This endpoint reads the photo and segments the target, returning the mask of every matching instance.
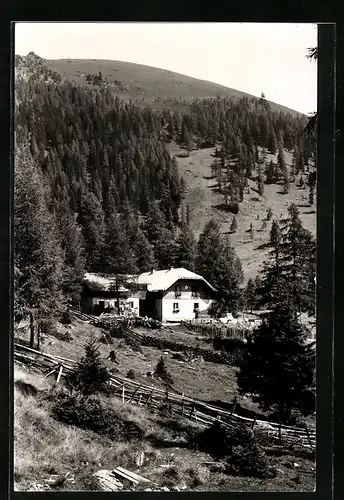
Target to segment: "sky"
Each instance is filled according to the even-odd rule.
[[[46,59],[74,58],[85,59],[106,59],[138,63],[169,70],[216,83],[258,96],[263,92],[268,100],[278,103],[307,114],[317,110],[317,64],[306,58],[307,48],[317,46],[317,24],[267,23],[75,23],[26,23],[22,22],[15,25],[15,54],[26,55],[31,51]]]

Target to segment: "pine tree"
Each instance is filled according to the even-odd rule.
[[[272,159],[266,169],[266,184],[272,184],[276,182],[276,168],[272,161]]]
[[[316,245],[313,237],[310,232],[304,229],[300,220],[298,210],[295,204],[291,204],[288,210],[288,218],[284,227],[280,230],[278,223],[274,221],[270,236],[270,242],[273,248],[271,252],[273,259],[265,263],[263,271],[262,289],[263,303],[271,307],[288,299],[300,311],[306,311],[314,315],[315,301],[315,261]]]
[[[168,228],[166,221],[157,203],[152,201],[149,208],[144,225],[144,230],[149,242],[150,242],[153,247],[155,259],[160,269],[165,269],[173,265],[174,253],[174,235],[172,230]]]
[[[238,227],[237,220],[235,216],[233,216],[230,227],[230,232],[234,233],[236,232]]]
[[[200,235],[197,245],[196,272],[200,274],[216,288],[217,292],[217,304],[219,311],[231,310],[236,311],[238,307],[238,301],[240,296],[239,285],[242,280],[242,270],[240,261],[235,252],[228,239],[221,236],[220,227],[218,223],[212,218],[205,226],[203,231]]]
[[[17,318],[30,316],[30,346],[33,347],[36,338],[38,347],[40,342],[40,332],[45,323],[53,319],[63,307],[64,301],[62,294],[63,272],[64,268],[63,255],[54,218],[48,209],[47,199],[50,197],[46,186],[30,152],[28,141],[15,145],[14,192],[14,263],[16,271],[15,276],[15,294],[14,313]]]
[[[278,179],[280,179],[285,180],[285,179],[287,168],[283,149],[281,149],[281,145],[280,147],[277,160],[277,173]]]
[[[135,274],[139,270],[136,264],[134,251],[131,245],[128,233],[121,214],[114,213],[107,219],[106,235],[103,250],[102,266],[101,270],[110,274],[118,275],[125,274]]]
[[[252,310],[255,308],[256,302],[256,292],[254,279],[250,278],[247,283],[246,287],[245,288],[244,294],[246,306],[251,312],[252,314]]]
[[[81,290],[83,277],[85,272],[85,252],[81,226],[77,223],[76,214],[72,213],[69,208],[62,202],[56,209],[56,224],[59,232],[61,248],[64,255],[64,268],[62,288],[65,298],[73,304],[78,304]]]
[[[284,194],[288,194],[289,193],[290,185],[289,175],[287,166],[285,164],[283,174],[283,192]]]
[[[92,338],[85,344],[85,356],[81,358],[74,372],[67,376],[66,382],[69,386],[85,395],[90,395],[99,392],[105,392],[107,388],[107,383],[111,377],[108,371],[101,361],[99,349],[94,338]]]
[[[281,239],[281,232],[279,226],[279,224],[277,220],[273,220],[270,233],[270,244],[273,248],[277,259],[278,259],[279,247],[280,247]]]
[[[193,233],[187,224],[183,224],[176,240],[175,261],[175,267],[182,267],[187,269],[191,271],[195,271],[196,245],[196,241]]]
[[[104,220],[104,215],[100,201],[93,192],[85,192],[81,198],[80,210],[78,216],[78,222],[82,227],[83,236],[85,244],[85,249],[86,263],[88,270],[95,271],[102,270],[101,257],[105,240],[105,234],[106,228]]]
[[[264,192],[264,180],[263,176],[261,172],[259,172],[258,177],[258,192],[260,196],[263,196]]]
[[[248,340],[237,377],[240,394],[249,395],[263,410],[278,413],[281,421],[287,423],[291,420],[292,410],[298,410],[304,415],[308,415],[314,412],[315,406],[315,396],[313,388],[315,364],[314,354],[307,346],[305,341],[308,333],[304,327],[300,324],[290,302],[285,301],[279,305],[263,319],[262,323]]]

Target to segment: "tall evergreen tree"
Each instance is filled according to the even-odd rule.
[[[251,397],[262,409],[279,414],[281,422],[286,423],[290,422],[293,410],[298,410],[304,415],[308,415],[314,412],[315,408],[314,373],[315,367],[315,359],[314,352],[308,348],[306,341],[308,331],[300,324],[297,316],[294,312],[292,303],[286,301],[279,305],[263,319],[262,323],[248,340],[240,367],[240,371],[237,376],[240,393]]]
[[[63,304],[62,288],[63,276],[63,255],[54,218],[48,210],[46,187],[30,152],[28,141],[15,144],[14,193],[14,263],[16,271],[15,276],[14,313],[17,318],[29,316],[30,320],[30,345],[33,346],[36,340],[39,346],[40,332],[46,321],[53,318]]]
[[[222,237],[219,224],[212,218],[205,226],[203,232],[200,234],[197,246],[196,271],[211,283],[217,289],[217,302],[219,311],[231,310],[236,311],[238,307],[238,303],[240,295],[239,285],[242,280],[242,269],[240,273],[238,258],[228,239]]]
[[[256,303],[256,292],[254,279],[250,278],[247,283],[244,292],[245,303],[248,310],[252,311],[255,307]]]
[[[105,241],[105,234],[106,228],[104,220],[104,215],[101,203],[93,192],[85,192],[81,198],[80,210],[78,216],[78,221],[83,229],[83,236],[85,244],[85,249],[86,263],[88,270],[94,271],[98,271],[102,269],[101,258]]]
[[[196,241],[193,233],[190,228],[187,224],[182,224],[181,229],[178,236],[176,240],[175,252],[175,267],[182,267],[187,269],[191,271],[195,271],[196,245]]]

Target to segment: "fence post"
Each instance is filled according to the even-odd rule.
[[[147,399],[144,406],[148,406],[147,405],[153,393],[153,390],[152,390]]]
[[[194,412],[195,408],[195,404],[193,402],[193,404],[189,417],[190,418]]]
[[[230,422],[231,419],[237,404],[237,399],[235,398],[231,411],[229,419]]]
[[[123,383],[122,392],[122,403],[126,402],[125,401],[125,386]]]
[[[282,444],[282,440],[281,427],[281,423],[280,414],[278,414],[278,425],[279,439],[279,443],[281,447]]]
[[[310,445],[313,449],[313,446],[310,435],[308,427],[306,423],[304,423],[305,428],[309,442]]]
[[[181,415],[184,416],[184,393],[182,393],[182,406]]]
[[[63,369],[63,365],[61,362],[61,365],[60,365],[56,381],[56,385],[58,384],[62,374]]]
[[[252,430],[253,432],[254,428],[257,418],[257,417],[255,414],[252,426]]]
[[[131,401],[132,401],[136,394],[139,390],[141,387],[141,383],[139,386],[130,397],[128,401],[129,404]]]

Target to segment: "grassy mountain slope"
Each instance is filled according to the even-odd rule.
[[[242,262],[245,278],[255,277],[261,265],[268,256],[268,249],[265,245],[268,241],[272,220],[267,222],[266,230],[260,230],[269,206],[273,212],[273,219],[283,219],[287,214],[287,208],[293,202],[297,204],[303,225],[315,235],[316,229],[316,220],[315,205],[310,207],[308,201],[309,187],[300,188],[294,183],[290,183],[290,192],[286,195],[282,194],[282,186],[273,184],[264,186],[264,194],[261,198],[257,192],[257,184],[256,180],[249,180],[250,193],[244,195],[244,201],[240,205],[240,211],[236,217],[238,224],[238,229],[236,233],[229,236]],[[214,161],[213,155],[215,148],[208,148],[194,151],[187,157],[178,157],[179,168],[186,181],[188,188],[184,202],[185,206],[189,204],[191,220],[191,227],[197,237],[203,229],[205,223],[212,217],[220,222],[224,233],[228,233],[233,215],[224,211],[221,207],[223,203],[223,196],[218,192],[215,179],[211,177],[211,165]],[[291,166],[292,154],[285,151],[286,166]],[[170,153],[178,155],[181,151],[178,146],[173,145]],[[267,162],[276,161],[278,156],[267,153]],[[254,231],[254,238],[252,241],[248,231],[252,222]]]
[[[252,97],[251,95],[243,92],[210,82],[162,69],[128,62],[94,59],[60,59],[45,61],[49,68],[59,73],[63,78],[74,81],[79,84],[86,83],[86,73],[95,74],[102,73],[102,77],[107,79],[113,88],[114,94],[124,99],[132,99],[133,102],[150,104],[157,108],[167,106],[171,99],[181,100],[180,109],[194,98],[216,97],[217,96],[239,98],[245,96]],[[288,112],[295,116],[300,113],[296,111],[275,103],[270,103],[273,110]]]
[[[44,374],[15,363],[14,372],[14,409],[14,485],[15,491],[90,491],[98,488],[92,473],[104,469],[111,470],[120,465],[147,478],[160,487],[182,486],[189,491],[311,491],[314,486],[314,464],[311,456],[287,455],[276,458],[279,470],[277,477],[265,480],[229,475],[220,470],[211,473],[205,464],[214,461],[211,456],[188,445],[190,437],[198,427],[196,422],[152,412],[148,407],[131,405],[116,398],[100,396],[101,403],[112,408],[115,419],[137,424],[143,432],[142,440],[130,441],[126,434],[112,439],[93,430],[67,424],[54,417],[53,408],[63,387],[62,381],[54,388],[55,376],[44,378]],[[207,362],[197,358],[192,362],[181,362],[173,358],[172,353],[164,353],[166,365],[174,380],[175,389],[190,396],[210,401],[220,400],[231,405],[235,396],[239,397],[235,377],[235,367]],[[113,343],[109,345],[99,342],[99,349],[103,362],[108,369],[124,377],[130,369],[134,370],[136,381],[162,388],[164,384],[158,380],[145,377],[147,370],[152,370],[162,354],[158,348],[141,346],[142,353],[132,349],[123,339],[113,339]],[[84,355],[83,345],[91,337],[100,341],[104,331],[81,320],[73,320],[71,325],[56,324],[58,334],[72,333],[69,341],[60,340],[54,334],[46,334],[44,341],[44,352],[77,360]],[[177,335],[187,343],[198,340],[180,327],[164,328],[163,336],[168,338]],[[239,398],[241,407],[256,411],[256,405],[247,398]],[[36,396],[23,393],[22,384],[30,384],[38,390]],[[106,359],[111,349],[115,349],[119,364],[114,365]],[[300,477],[295,480],[295,473],[289,465],[294,462],[300,463]],[[17,334],[23,340],[29,338],[25,326]],[[140,467],[136,461],[143,451],[143,463]],[[125,489],[134,488],[128,484]],[[144,332],[152,335],[152,330]]]

